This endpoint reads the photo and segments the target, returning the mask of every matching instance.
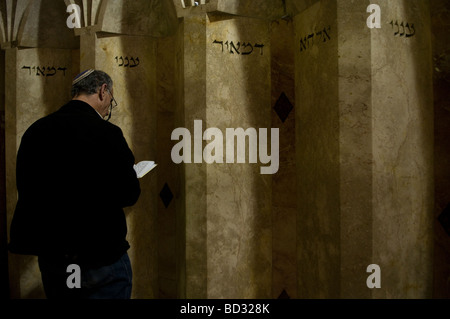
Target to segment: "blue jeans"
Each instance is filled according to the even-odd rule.
[[[71,263],[67,262],[65,263],[55,262],[43,257],[39,257],[39,265],[45,292],[48,299],[130,299],[132,286],[132,272],[130,260],[126,252],[121,258],[112,264],[94,269],[84,269],[80,265],[80,280],[81,288],[69,288],[67,281],[73,274],[71,271],[67,272],[67,268]]]

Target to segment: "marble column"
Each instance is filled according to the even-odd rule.
[[[272,176],[260,174],[261,163],[250,164],[250,156],[246,154],[246,163],[236,163],[212,164],[207,166],[207,185],[208,291],[208,298],[272,298]],[[270,45],[269,24],[266,20],[238,17],[220,16],[212,18],[211,14],[207,25],[206,58],[207,64],[206,126],[217,128],[223,132],[224,142],[229,143],[229,136],[224,136],[227,129],[267,128],[269,132],[272,125],[270,78]],[[229,151],[237,152],[237,142],[233,149],[226,148],[224,159],[230,156]],[[251,144],[257,141],[247,140],[246,153],[250,152]],[[223,42],[223,47],[216,42]]]
[[[434,205],[433,126],[433,88],[431,58],[431,27],[429,3],[425,1],[392,2],[384,0],[378,3],[385,14],[381,32],[372,32],[372,71],[373,179],[373,224],[373,258],[384,270],[383,274],[384,288],[374,291],[374,298],[428,298],[432,296],[432,281],[433,275],[432,254]]]
[[[381,28],[367,28],[367,3],[336,0],[317,2],[295,17],[296,47],[296,109],[298,184],[298,291],[301,298],[425,298],[431,296],[432,271],[431,258],[433,199],[433,150],[430,30],[428,5],[422,1],[376,1],[381,10]],[[366,284],[367,268],[372,263],[381,267],[381,288],[369,288]]]
[[[185,213],[185,281],[184,286],[187,298],[271,298],[272,281],[271,268],[272,253],[271,204],[271,176],[260,174],[260,164],[250,164],[247,155],[245,163],[226,163],[225,140],[227,128],[267,128],[271,128],[270,52],[269,25],[266,21],[217,13],[206,14],[199,9],[197,13],[184,17],[180,33],[180,40],[183,46],[181,61],[183,84],[179,120],[194,136],[194,120],[200,120],[203,132],[209,128],[215,128],[223,132],[223,163],[206,164],[205,158],[196,163],[194,159],[195,151],[192,147],[192,163],[183,164],[183,197]],[[204,141],[199,145],[201,153],[211,141]],[[232,150],[236,153],[236,144]]]

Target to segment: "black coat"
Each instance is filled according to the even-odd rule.
[[[139,181],[133,168],[135,160],[119,127],[103,120],[91,106],[82,101],[71,101],[58,111],[35,122],[24,134],[17,156],[17,178],[18,200],[10,230],[10,252],[22,254],[58,256],[68,254],[81,256],[82,260],[108,263],[120,257],[130,246],[126,240],[127,228],[123,207],[135,205],[140,194]]]

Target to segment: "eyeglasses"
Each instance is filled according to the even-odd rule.
[[[108,91],[111,96],[111,109],[112,109],[118,106],[118,104],[114,98],[110,90],[108,90]]]

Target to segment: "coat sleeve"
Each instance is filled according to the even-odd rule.
[[[108,200],[122,207],[126,207],[134,205],[137,201],[141,192],[139,180],[133,167],[135,163],[135,159],[133,154],[126,141],[120,128],[116,126],[114,126],[107,146],[109,147],[110,151],[105,153],[109,153],[108,164],[107,179],[108,193]]]

